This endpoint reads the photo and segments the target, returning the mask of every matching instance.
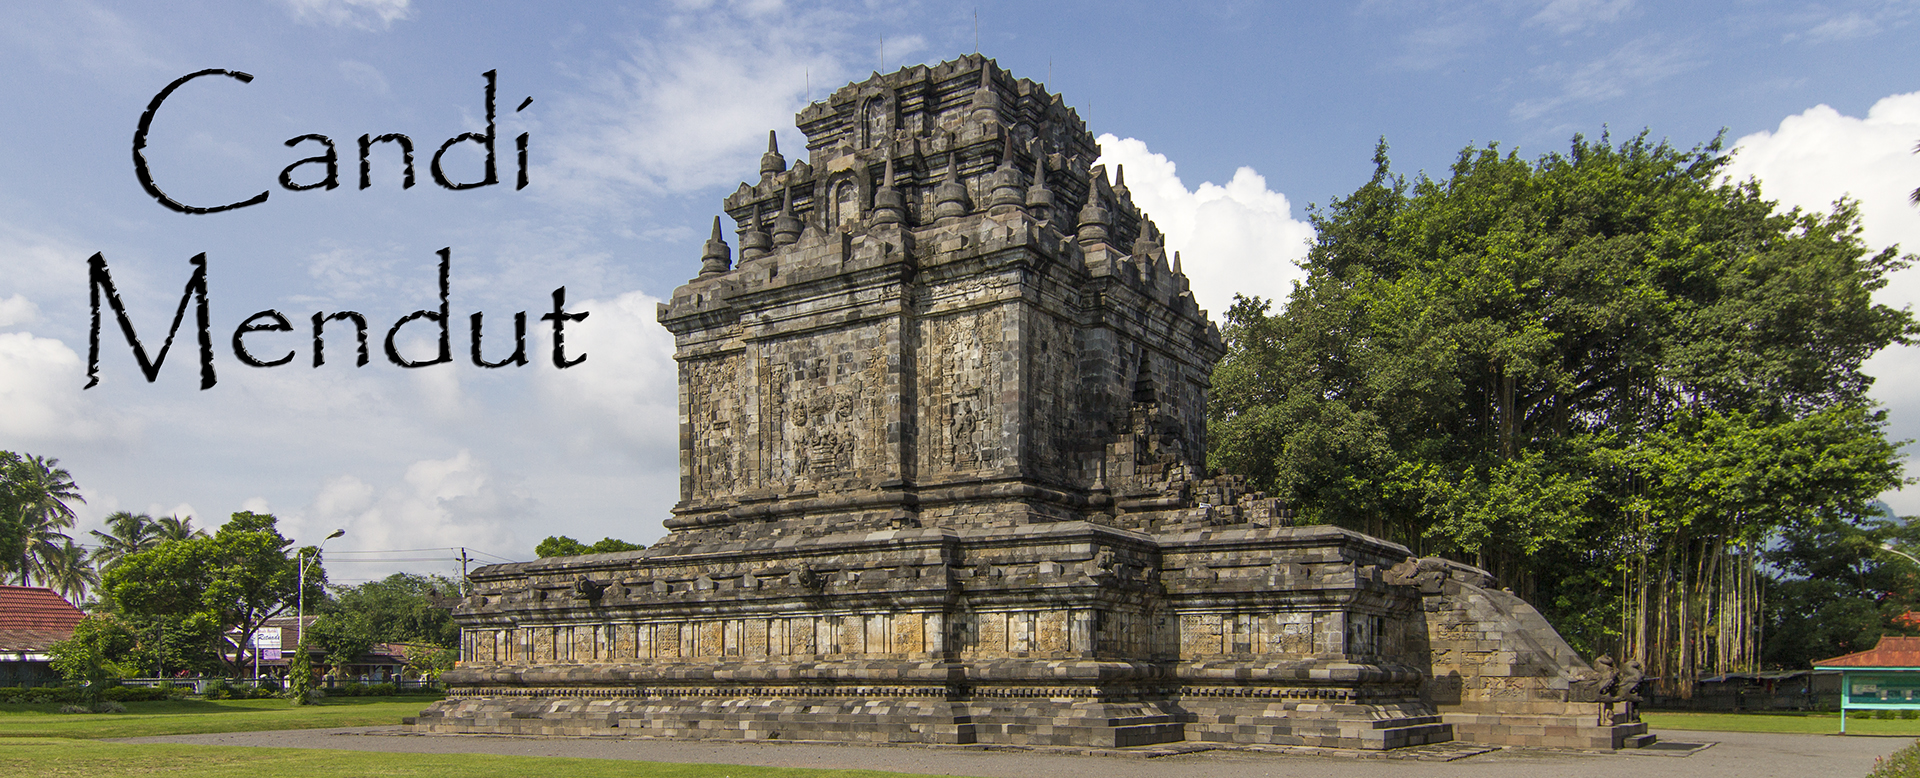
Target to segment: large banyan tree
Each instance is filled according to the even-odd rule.
[[[1277,314],[1268,301],[1240,298],[1228,315],[1229,355],[1216,371],[1210,413],[1211,465],[1252,475],[1308,519],[1343,525],[1483,566],[1547,612],[1578,646],[1640,658],[1672,693],[1686,693],[1700,674],[1758,666],[1765,544],[1782,532],[1869,517],[1875,495],[1900,483],[1898,455],[1866,393],[1872,380],[1860,367],[1872,354],[1917,332],[1912,316],[1871,299],[1906,258],[1863,246],[1855,206],[1843,200],[1828,213],[1781,211],[1751,182],[1728,182],[1719,140],[1685,152],[1641,135],[1623,144],[1574,138],[1570,152],[1527,160],[1493,146],[1465,149],[1444,179],[1396,176],[1381,145],[1371,181],[1313,214],[1319,236],[1306,261],[1307,277]]]

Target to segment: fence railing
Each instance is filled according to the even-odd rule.
[[[224,680],[230,687],[252,687],[270,683],[276,686],[282,686],[283,682],[272,678],[252,679],[226,679],[197,677],[183,678],[143,677],[119,679],[118,685],[138,687],[156,687],[165,684],[190,689],[192,694],[203,694],[210,683]],[[350,684],[369,685],[376,683],[390,683],[398,690],[440,689],[438,682],[423,680],[400,680],[380,681],[353,679],[324,678],[316,680],[315,687],[322,689],[336,689]],[[63,686],[65,682],[58,678],[37,679],[0,679],[0,687],[17,687],[26,688]]]

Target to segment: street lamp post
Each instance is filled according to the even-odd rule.
[[[305,651],[304,638],[304,597],[306,577],[306,572],[310,557],[304,550],[299,555],[299,579],[296,627],[298,631],[297,650]],[[344,535],[344,529],[337,529],[324,538],[319,545],[315,547],[315,555],[310,555],[316,557],[323,548],[326,541],[340,537]]]
[[[1920,559],[1901,551],[1897,550],[1894,543],[1890,541],[1886,541],[1881,544],[1881,549],[1886,551],[1903,557],[1913,562],[1920,566]]]

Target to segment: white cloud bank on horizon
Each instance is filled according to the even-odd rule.
[[[1920,92],[1888,96],[1876,102],[1864,118],[1847,116],[1824,104],[1783,119],[1775,130],[1754,133],[1737,139],[1728,172],[1735,180],[1759,179],[1764,197],[1777,200],[1784,207],[1826,213],[1841,196],[1859,201],[1862,240],[1874,251],[1897,244],[1904,255],[1920,251],[1920,212],[1906,198],[1920,182],[1920,156],[1913,153],[1920,138]],[[1889,410],[1889,437],[1896,440],[1920,438],[1920,380],[1920,346],[1893,346],[1868,361],[1864,370],[1877,378],[1871,395]],[[1886,287],[1876,292],[1876,302],[1908,308],[1920,302],[1920,267],[1895,271]],[[1920,514],[1920,485],[1882,496],[1901,515]],[[1909,475],[1913,475],[1913,461],[1909,447]]]
[[[1097,137],[1103,153],[1097,164],[1105,164],[1111,177],[1118,166],[1125,166],[1125,182],[1135,203],[1165,232],[1168,252],[1179,251],[1196,300],[1216,324],[1225,325],[1224,317],[1236,293],[1271,300],[1275,311],[1283,308],[1295,282],[1306,278],[1301,263],[1315,234],[1310,222],[1294,219],[1287,195],[1267,189],[1266,179],[1250,167],[1240,167],[1225,186],[1206,181],[1190,190],[1178,176],[1175,163],[1149,149],[1143,141],[1104,134]]]

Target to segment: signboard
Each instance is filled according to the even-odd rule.
[[[253,635],[252,642],[254,647],[260,649],[272,649],[277,650],[282,648],[282,629],[278,627],[262,627]]]
[[[1852,671],[1844,673],[1845,683],[1844,699],[1846,707],[1875,709],[1892,708],[1920,708],[1920,673],[1910,672],[1869,672]]]

